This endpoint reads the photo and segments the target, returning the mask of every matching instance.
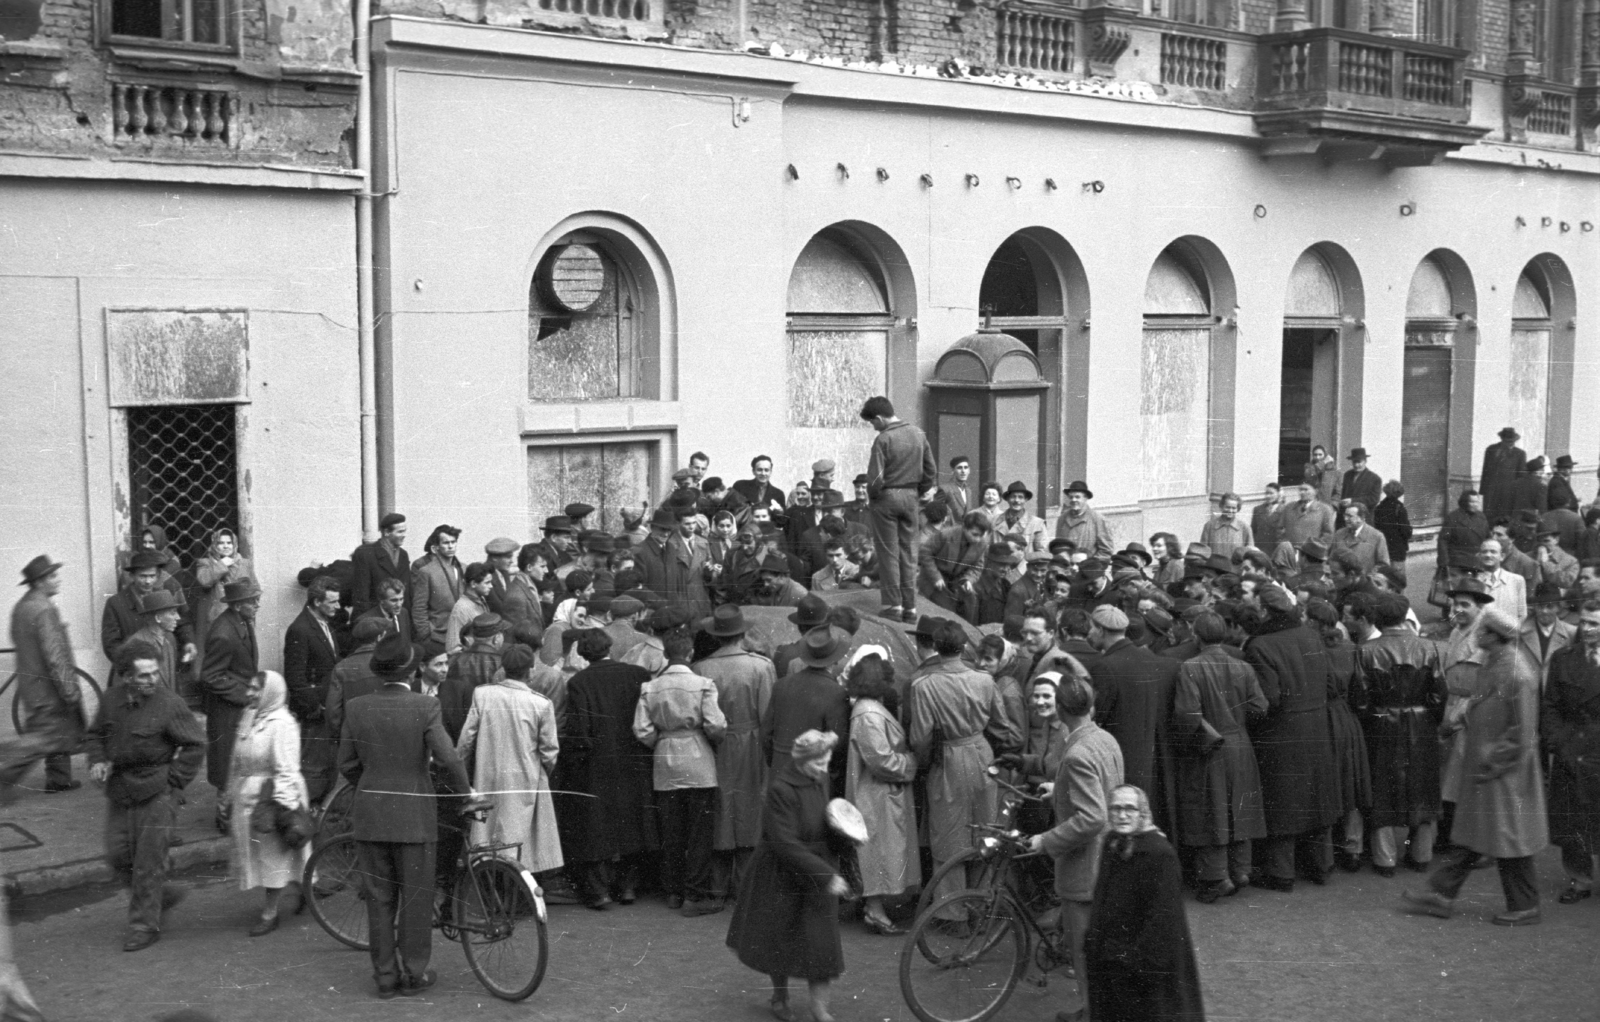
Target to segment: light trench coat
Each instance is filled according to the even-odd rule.
[[[897,895],[922,883],[911,784],[917,769],[901,726],[878,700],[863,698],[856,701],[851,715],[845,796],[861,813],[870,838],[857,852],[864,897]]]
[[[234,798],[230,824],[232,873],[243,891],[259,887],[280,888],[291,882],[299,882],[312,848],[309,843],[293,851],[274,833],[256,833],[251,829],[252,813],[265,783],[272,780],[274,801],[286,807],[309,807],[309,794],[300,769],[300,735],[298,725],[285,706],[287,686],[280,675],[268,671],[259,709],[245,713],[235,738],[228,777]]]
[[[1518,640],[1487,651],[1478,676],[1478,689],[1465,716],[1465,748],[1460,788],[1451,837],[1456,844],[1494,858],[1516,858],[1535,855],[1549,845],[1547,817],[1538,728],[1540,708],[1538,667]]]
[[[533,874],[559,868],[564,862],[548,778],[558,759],[559,745],[554,707],[549,699],[532,691],[523,681],[502,678],[474,689],[473,701],[457,743],[457,751],[473,773],[474,785],[494,806],[484,822],[473,822],[469,838],[475,843],[521,843],[517,861]]]

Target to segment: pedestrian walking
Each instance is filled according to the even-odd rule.
[[[1522,926],[1540,922],[1539,897],[1533,857],[1549,844],[1538,736],[1539,670],[1518,640],[1519,622],[1492,608],[1479,619],[1478,640],[1486,653],[1478,675],[1479,687],[1465,718],[1466,741],[1462,783],[1452,830],[1453,842],[1464,850],[1430,876],[1427,892],[1403,894],[1410,907],[1431,915],[1449,917],[1460,889],[1483,856],[1496,860],[1507,909],[1492,919],[1495,925]]]
[[[1181,869],[1176,851],[1151,819],[1149,798],[1139,787],[1124,784],[1112,790],[1108,807],[1110,833],[1106,834],[1084,945],[1088,992],[1088,1018],[1098,1022],[1203,1022],[1204,1014],[1199,975],[1184,907]]]
[[[184,898],[184,889],[167,885],[168,852],[176,823],[176,805],[181,793],[197,772],[208,741],[182,698],[159,684],[160,667],[157,650],[147,644],[133,641],[118,651],[117,679],[106,693],[88,735],[86,748],[91,780],[104,785],[108,803],[105,837],[107,861],[120,883],[131,890],[124,951],[141,951],[159,940],[164,915]]]
[[[367,909],[371,960],[379,999],[418,995],[436,983],[436,974],[429,966],[431,956],[437,829],[434,782],[429,758],[449,790],[475,798],[459,756],[444,729],[437,700],[411,691],[408,681],[417,661],[413,651],[408,661],[387,672],[381,690],[352,700],[346,708],[338,762],[343,777],[356,788],[351,811],[351,832],[355,840]]]
[[[693,634],[681,626],[664,637],[663,646],[668,665],[662,674],[643,683],[633,718],[633,733],[640,743],[653,750],[652,783],[661,830],[662,880],[668,907],[690,917],[715,913],[724,907],[715,894],[713,851],[718,795],[715,744],[720,741],[728,725],[719,705],[716,684],[689,668],[694,646]]]
[[[261,589],[255,582],[247,579],[227,584],[221,598],[227,608],[213,620],[207,638],[202,669],[202,710],[206,716],[207,750],[207,780],[216,788],[219,798],[217,826],[220,831],[227,833],[228,771],[238,726],[248,703],[247,687],[259,669],[259,654],[254,624],[260,601]]]
[[[829,764],[840,738],[834,733],[808,730],[794,737],[790,756],[776,772],[765,794],[761,837],[740,892],[725,941],[742,964],[768,976],[771,984],[770,1009],[779,1022],[792,1022],[796,1017],[789,1003],[789,977],[807,980],[810,1011],[816,1022],[834,1022],[830,1011],[831,981],[845,971],[838,916],[838,900],[850,892],[838,865],[846,840],[829,829],[826,818]]]
[[[922,883],[911,785],[918,767],[897,717],[898,707],[891,669],[881,657],[868,654],[850,668],[846,690],[853,700],[845,796],[862,813],[869,839],[856,850],[863,899],[863,923],[872,932],[889,935],[905,932],[890,920],[884,908],[885,898],[895,898]]]
[[[309,842],[292,847],[278,830],[263,831],[253,825],[257,803],[268,802],[288,810],[310,810],[312,802],[300,765],[300,728],[287,705],[288,693],[285,679],[275,671],[260,672],[247,684],[248,711],[241,720],[229,770],[232,799],[232,871],[242,890],[264,889],[260,919],[247,931],[252,938],[272,933],[279,925],[280,897],[286,886],[299,884],[311,850]]]
[[[71,777],[71,756],[83,739],[85,724],[71,641],[54,599],[61,589],[60,564],[41,554],[24,567],[21,580],[28,590],[13,608],[10,625],[18,689],[15,698],[22,702],[22,717],[27,734],[0,768],[0,795],[9,797],[33,763],[45,760],[45,792],[66,792],[82,786]]]
[[[1550,756],[1549,830],[1552,840],[1560,847],[1568,884],[1557,900],[1563,904],[1572,904],[1591,897],[1594,880],[1594,857],[1600,850],[1600,716],[1600,600],[1590,598],[1580,604],[1578,622],[1578,641],[1552,657],[1544,690],[1541,721],[1543,747]]]
[[[864,404],[859,417],[871,423],[879,435],[873,440],[868,467],[869,520],[881,577],[881,595],[884,617],[916,620],[918,497],[935,489],[938,473],[932,450],[922,430],[900,419],[888,397],[874,396]]]

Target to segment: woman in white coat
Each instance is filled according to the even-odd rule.
[[[895,712],[896,697],[891,670],[883,659],[870,654],[851,666],[846,691],[855,700],[850,723],[845,797],[860,810],[870,837],[857,851],[864,898],[863,920],[868,929],[885,936],[904,932],[890,921],[883,907],[885,897],[895,897],[922,883],[911,785],[916,773],[916,762]]]
[[[278,927],[280,894],[288,884],[298,884],[311,850],[309,843],[292,850],[276,832],[261,833],[252,829],[253,812],[268,781],[272,784],[271,800],[286,808],[309,808],[308,791],[300,769],[300,730],[287,708],[287,690],[284,678],[275,671],[258,672],[247,688],[250,710],[242,717],[236,736],[229,773],[232,790],[232,871],[242,890],[264,888],[261,916],[248,932],[251,937],[264,936]]]
[[[502,659],[503,678],[474,690],[472,704],[457,743],[457,750],[473,778],[474,788],[495,806],[484,822],[473,822],[470,838],[475,843],[520,843],[519,863],[534,874],[560,868],[564,863],[548,781],[558,759],[559,746],[553,702],[529,688],[528,675],[536,656],[527,646],[517,645],[507,650]]]

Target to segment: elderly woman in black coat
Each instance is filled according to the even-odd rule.
[[[1198,971],[1185,914],[1181,869],[1176,851],[1151,820],[1149,797],[1139,788],[1124,784],[1113,790],[1108,808],[1111,831],[1105,839],[1085,943],[1089,1012],[1092,1022],[1203,1022],[1204,1014]]]
[[[788,977],[797,975],[808,981],[811,1013],[818,1022],[834,1022],[829,1010],[831,980],[844,972],[838,916],[838,899],[850,891],[839,870],[839,853],[848,842],[830,831],[826,816],[829,759],[838,740],[836,733],[808,730],[795,739],[790,758],[779,769],[768,786],[762,820],[762,837],[754,852],[739,894],[726,941],[744,965],[768,975],[772,983],[771,1012],[781,1022],[795,1018],[788,1004]]]

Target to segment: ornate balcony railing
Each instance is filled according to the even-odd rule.
[[[232,92],[223,90],[186,86],[125,83],[112,83],[112,118],[115,138],[119,141],[167,138],[220,146],[231,146],[237,142],[238,101]]]
[[[1220,92],[1227,87],[1227,44],[1219,39],[1168,32],[1161,35],[1160,52],[1160,74],[1162,84]]]
[[[997,10],[997,64],[1006,69],[1049,75],[1067,75],[1076,72],[1077,14],[1017,6]]]

